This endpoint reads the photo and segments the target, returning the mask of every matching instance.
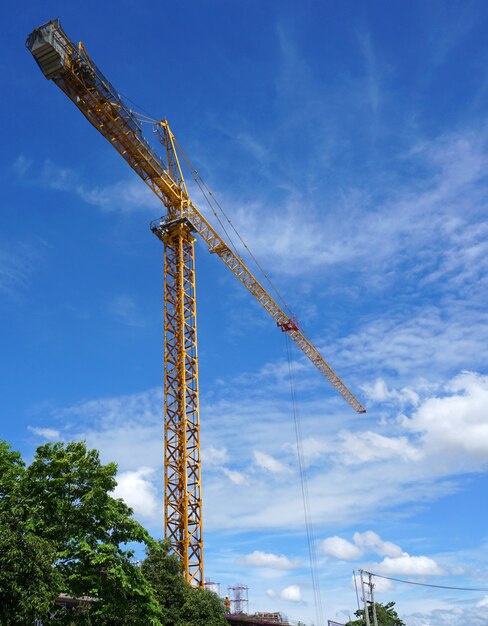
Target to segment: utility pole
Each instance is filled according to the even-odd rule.
[[[369,618],[368,600],[367,595],[365,591],[365,582],[363,576],[363,569],[359,570],[360,576],[361,588],[363,604],[364,604],[364,609],[366,624],[366,626],[371,626],[370,617]]]
[[[378,626],[377,616],[376,611],[376,605],[374,595],[374,588],[373,575],[370,573],[368,573],[369,579],[368,585],[370,590],[371,604],[373,608],[373,614],[374,626]]]
[[[364,606],[366,626],[371,626],[371,623],[368,606],[371,605],[372,609],[373,626],[378,626],[375,600],[374,593],[374,589],[373,574],[366,572],[363,570],[359,570],[361,583],[362,598]],[[364,580],[363,574],[368,574],[368,581]]]

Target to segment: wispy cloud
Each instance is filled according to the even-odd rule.
[[[435,65],[440,64],[446,60],[449,54],[453,53],[462,41],[476,25],[482,17],[481,12],[474,2],[466,2],[457,6],[443,5],[434,3],[428,6],[423,7],[427,23],[429,24],[430,43],[432,58],[432,63]]]
[[[12,167],[13,171],[16,175],[23,176],[25,175],[33,163],[33,161],[21,153],[15,160]]]
[[[361,53],[364,59],[367,85],[367,92],[369,96],[369,101],[372,112],[377,113],[381,105],[379,73],[370,33],[366,30],[356,32]]]
[[[381,314],[354,333],[339,340],[337,350],[329,346],[323,353],[334,354],[333,358],[338,364],[360,372],[364,379],[373,363],[376,371],[388,372],[403,389],[395,392],[405,397],[405,382],[409,381],[408,389],[415,393],[414,386],[421,384],[420,378],[435,384],[453,372],[470,367],[482,369],[486,366],[486,360],[482,347],[488,340],[488,314],[482,307],[481,302],[449,300],[445,304],[429,305],[421,308],[399,309],[390,310],[388,314]],[[371,382],[365,389],[371,399]]]
[[[16,245],[4,245],[0,247],[0,293],[9,298],[14,300],[18,298],[20,294],[28,288],[32,274],[40,257],[38,250],[29,244],[23,243]]]
[[[59,430],[57,429],[45,427],[34,427],[28,426],[28,430],[34,434],[44,439],[55,441],[53,440],[60,440],[61,436]]]
[[[129,296],[125,295],[119,295],[110,302],[108,308],[109,312],[118,322],[127,326],[136,327],[142,327],[146,324],[135,300]]]
[[[79,173],[69,166],[63,166],[47,158],[40,166],[21,154],[13,163],[13,170],[17,177],[29,185],[37,185],[46,189],[73,194],[88,204],[96,206],[105,211],[134,212],[141,211],[155,214],[164,212],[164,208],[160,201],[136,175],[132,174],[126,179],[105,185],[93,186],[84,181]]]
[[[287,471],[288,470],[287,466],[283,463],[276,459],[271,455],[255,450],[253,453],[255,462],[258,467],[263,469],[273,474],[279,474]]]
[[[434,498],[453,490],[463,473],[484,470],[488,464],[488,451],[484,443],[484,409],[488,400],[488,378],[475,374],[462,374],[444,385],[437,394],[421,389],[417,390],[420,399],[408,415],[400,416],[387,404],[391,419],[376,426],[379,432],[357,429],[337,429],[339,415],[325,423],[324,442],[315,446],[311,436],[307,436],[307,446],[315,456],[309,467],[309,488],[314,518],[318,524],[344,524],[353,514],[364,519],[373,519],[386,509],[415,502],[420,498]],[[240,532],[253,528],[297,529],[302,525],[302,504],[295,458],[293,427],[282,418],[287,409],[286,401],[273,401],[275,413],[271,413],[268,393],[276,393],[272,389],[255,395],[249,387],[247,400],[234,401],[233,397],[203,402],[202,409],[205,415],[203,435],[207,449],[204,480],[207,512],[206,528]],[[59,417],[63,422],[61,433],[64,439],[72,437],[85,439],[89,445],[101,449],[103,458],[117,461],[122,472],[137,472],[127,475],[153,482],[153,474],[137,475],[140,467],[148,467],[160,472],[163,454],[161,403],[161,392],[152,390],[144,393],[83,403],[60,412]],[[323,404],[319,399],[302,403],[303,430],[316,430],[317,407]],[[357,547],[363,549],[367,546],[380,552],[385,543],[367,534],[355,537]],[[222,482],[224,476],[234,485],[222,500]],[[270,471],[277,476],[288,467],[288,480],[269,480]],[[260,465],[256,467],[256,450],[261,450]],[[235,424],[247,424],[247,428],[236,431]],[[263,450],[262,441],[270,442]],[[394,556],[392,550],[383,554]]]

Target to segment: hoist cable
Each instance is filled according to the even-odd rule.
[[[233,251],[236,256],[240,259],[240,257],[236,247],[220,218],[211,201],[207,196],[199,181],[193,176],[194,179],[210,209],[219,223],[228,240]],[[177,142],[173,134],[172,136],[173,141],[177,144],[183,158],[188,168],[191,170],[193,166],[186,155]],[[156,127],[155,131],[161,143],[166,146],[164,137],[161,136],[159,129],[159,122],[153,121]]]
[[[214,195],[177,140],[173,134],[173,139],[178,150],[180,152],[196,183],[202,192],[206,201],[222,228],[231,245],[234,252],[239,259],[241,258],[231,237],[225,228],[210,200],[202,188],[203,186],[230,226],[273,291],[291,317],[293,315],[291,310],[282,296],[271,280],[271,279],[250,249]],[[159,121],[153,118],[146,110],[124,94],[119,92],[119,96],[136,106],[139,111],[128,110],[137,117],[141,123],[148,123],[159,124]]]
[[[310,505],[307,476],[305,467],[303,451],[303,444],[299,411],[298,407],[294,374],[290,348],[290,339],[286,333],[285,342],[289,373],[291,398],[296,440],[297,455],[305,522],[311,574],[317,626],[323,626],[324,621],[316,555],[315,542]]]
[[[292,313],[290,309],[269,276],[265,271],[228,216],[218,201],[215,196],[189,158],[179,143],[176,138],[174,138],[175,144],[181,154],[195,181],[204,194],[208,203],[209,201],[201,186],[202,185],[234,232],[265,279],[291,317]],[[229,238],[231,237],[226,233]]]
[[[121,92],[117,92],[117,95],[122,98],[122,102],[127,101],[131,103],[133,105],[139,110],[137,111],[130,111],[135,115],[139,115],[148,118],[148,120],[152,120],[154,123],[158,123],[158,121],[153,119],[150,113],[147,111],[133,100]],[[144,114],[139,112],[143,110]]]
[[[231,236],[224,225],[215,208],[216,206],[236,235],[274,293],[281,302],[284,308],[292,318],[293,313],[280,293],[252,251],[238,231],[209,187],[191,161],[174,135],[173,140],[186,165],[191,172],[194,180],[202,193],[205,200],[221,227],[234,253],[238,259],[242,261],[241,257],[235,244]],[[159,122],[150,116],[147,112],[130,111],[137,116],[141,123],[148,123],[159,124]],[[143,111],[144,109],[125,96],[122,96]]]
[[[216,206],[220,211],[220,212],[225,218],[236,233],[232,223],[227,216],[211,191],[206,184],[198,171],[175,137],[174,141],[186,165],[191,172],[194,180],[212,211],[222,228],[236,256],[241,260],[241,256],[232,237],[225,227],[217,213]]]
[[[242,260],[237,248],[231,236],[227,230],[225,226],[212,203],[210,199],[205,192],[205,191],[199,180],[194,176],[194,179],[210,209],[219,223],[236,257],[240,260]]]

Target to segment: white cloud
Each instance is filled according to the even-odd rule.
[[[133,174],[129,179],[101,187],[90,188],[80,185],[75,188],[76,193],[86,202],[107,210],[117,210],[118,207],[123,211],[154,211],[164,213],[165,209],[164,206],[151,190]]]
[[[391,592],[391,590],[395,588],[394,582],[386,578],[382,578],[376,575],[373,580],[374,582],[374,590],[375,594],[379,594]],[[351,589],[360,588],[360,574],[355,572],[351,578]]]
[[[353,560],[359,558],[363,552],[361,548],[354,544],[338,536],[331,537],[328,537],[319,544],[321,551],[326,554],[344,560]]]
[[[280,593],[280,597],[284,600],[295,603],[302,601],[302,595],[300,586],[295,584],[285,587]]]
[[[122,472],[117,475],[117,485],[114,491],[114,497],[123,499],[134,511],[138,515],[144,518],[151,518],[157,515],[159,511],[163,515],[163,507],[157,496],[156,488],[150,479],[156,471],[152,468],[143,466],[133,471],[126,471]]]
[[[447,307],[429,305],[420,309],[415,308],[406,315],[402,313],[391,313],[380,315],[357,331],[340,340],[337,358],[349,367],[357,367],[366,380],[370,375],[371,363],[387,363],[390,371],[394,372],[396,380],[408,380],[410,388],[414,387],[412,381],[427,380],[432,384],[463,368],[463,363],[472,368],[485,367],[485,358],[480,347],[488,342],[488,314],[485,309],[465,302],[449,301]]]
[[[366,551],[372,551],[381,556],[394,557],[402,556],[403,552],[400,546],[388,541],[384,541],[378,534],[370,530],[362,533],[358,532],[354,532],[353,539],[355,544]]]
[[[61,440],[61,435],[59,430],[53,428],[49,428],[33,427],[29,426],[28,429],[31,432],[45,439],[53,441],[54,440]]]
[[[485,626],[488,622],[488,608],[484,606],[460,606],[455,604],[443,602],[439,600],[435,603],[443,608],[420,611],[402,616],[405,622],[409,626],[462,626],[466,625],[475,626]],[[447,604],[447,608],[442,607]]]
[[[384,541],[378,534],[373,531],[369,530],[364,532],[355,532],[353,536],[353,543],[341,537],[337,536],[328,537],[319,544],[322,552],[340,559],[347,560],[356,560],[366,553],[375,553],[381,556],[398,557],[403,555],[404,553],[400,546],[388,541]]]
[[[292,569],[298,566],[297,561],[290,561],[285,555],[278,555],[257,550],[244,556],[242,562],[246,565],[254,567],[267,568],[281,570],[287,570]]]
[[[202,460],[205,465],[210,466],[220,466],[227,462],[229,456],[226,448],[224,447],[219,448],[211,446],[209,446],[202,449]]]
[[[411,556],[405,553],[401,556],[397,557],[385,557],[383,561],[375,566],[379,573],[386,575],[398,574],[396,575],[410,576],[443,575],[444,572],[434,560],[425,556]]]
[[[394,582],[389,580],[390,579],[382,578],[376,576],[374,579],[374,590],[376,594],[390,593],[395,587]]]
[[[65,439],[86,440],[88,447],[99,449],[104,462],[115,461],[121,471],[134,470],[140,467],[151,467],[156,470],[162,466],[164,452],[162,402],[162,390],[158,387],[144,392],[113,397],[101,398],[77,404],[65,409],[54,412],[54,418],[62,423]]]
[[[274,384],[268,387],[255,377],[240,378],[239,401],[228,391],[232,384],[214,388],[211,402],[203,397],[202,438],[205,442],[203,475],[206,512],[205,521],[207,529],[211,529],[301,528],[303,523],[303,505],[296,460],[293,425],[283,421],[283,415],[288,409],[288,400],[276,399]],[[481,466],[474,458],[468,466],[465,453],[445,461],[445,456],[423,435],[397,421],[376,424],[380,432],[339,430],[349,418],[347,411],[335,412],[336,401],[327,407],[312,395],[304,400],[301,407],[303,433],[315,433],[317,416],[321,421],[322,438],[309,437],[315,463],[308,467],[308,485],[314,524],[343,524],[354,516],[368,519],[372,511],[383,511],[421,499],[426,500],[451,492],[456,486],[449,476],[459,479],[460,473]],[[86,439],[88,446],[100,449],[104,460],[115,460],[122,471],[132,471],[144,465],[160,471],[164,455],[161,388],[143,393],[91,401],[60,412],[57,417],[62,421],[64,438]],[[289,468],[286,481],[270,481],[258,467],[252,451],[258,449],[262,441],[268,441],[272,446],[263,463],[276,462]],[[223,475],[236,487],[222,491]],[[235,423],[254,424],[236,434]],[[420,400],[415,412],[421,411],[428,397]],[[480,379],[467,377],[477,388]],[[444,399],[462,394],[451,391]],[[221,419],[222,413],[229,417],[224,423]],[[327,410],[327,421],[320,417]],[[268,415],[265,421],[259,418],[264,414]],[[361,472],[356,471],[361,462]]]
[[[355,433],[343,431],[339,434],[339,443],[337,451],[341,453],[344,463],[349,464],[355,464],[395,458],[403,458],[409,460],[415,460],[419,455],[418,451],[415,447],[411,445],[406,437],[387,437],[374,432],[361,432]]]
[[[413,390],[406,387],[398,391],[389,389],[386,383],[382,378],[378,378],[373,384],[365,384],[362,388],[368,397],[375,402],[385,402],[392,401],[396,403],[417,405],[419,401],[419,395]]]
[[[444,389],[450,394],[443,397],[428,398],[422,403],[412,417],[404,419],[404,426],[410,431],[420,433],[424,449],[432,453],[441,453],[450,457],[450,463],[454,462],[452,456],[456,457],[456,464],[458,468],[468,461],[488,462],[488,422],[486,418],[486,408],[488,404],[488,376],[484,376],[474,373],[466,372],[453,379]]]
[[[237,485],[243,485],[247,483],[247,477],[244,473],[224,467],[221,468],[223,472],[231,482]]]
[[[272,456],[262,452],[258,451],[254,451],[253,454],[255,463],[260,467],[272,473],[281,473],[287,471],[287,467],[281,462],[277,460]]]
[[[267,204],[266,211],[258,201],[243,206],[234,198],[228,198],[223,205],[241,206],[233,215],[239,231],[256,255],[277,273],[292,275],[307,275],[314,271],[327,271],[340,265],[363,272],[366,280],[377,288],[382,288],[395,279],[395,269],[415,250],[411,272],[424,278],[426,273],[441,271],[449,280],[453,262],[458,272],[469,267],[470,261],[458,239],[458,232],[465,233],[469,225],[483,228],[483,221],[479,215],[486,203],[486,190],[482,183],[488,162],[488,151],[485,145],[487,132],[485,128],[475,131],[444,135],[430,141],[420,141],[402,157],[406,167],[416,168],[418,175],[414,181],[393,180],[380,200],[365,189],[356,189],[333,198],[324,198],[337,208],[326,215],[316,210],[308,198],[307,221],[303,223],[301,210],[305,200],[297,189],[289,189],[284,204],[275,209]],[[480,250],[481,267],[471,268],[470,273],[482,276],[487,263]],[[466,250],[479,244],[478,237],[473,230]],[[451,254],[453,247],[460,250],[460,255]],[[378,102],[377,97],[372,97],[371,103]],[[257,222],[261,226],[257,231],[254,226]]]
[[[82,181],[80,175],[70,167],[60,165],[48,159],[43,163],[40,175],[36,181],[31,177],[29,181],[46,188],[74,194],[87,203],[109,211],[115,210],[124,212],[141,211],[160,213],[164,213],[164,207],[158,198],[134,173],[124,180],[111,184],[91,187]],[[32,170],[33,162],[21,154],[14,163],[13,167],[16,174],[21,177],[26,177],[28,170]]]

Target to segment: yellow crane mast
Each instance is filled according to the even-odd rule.
[[[175,139],[166,121],[157,122],[156,129],[165,147],[165,157],[159,156],[144,137],[139,116],[126,106],[118,93],[89,57],[82,43],[74,44],[62,29],[59,20],[52,20],[34,30],[25,42],[46,78],[52,80],[73,102],[94,127],[106,138],[166,206],[166,215],[151,225],[151,230],[164,243],[164,445],[165,533],[181,563],[183,574],[190,584],[200,587],[204,585],[199,401],[194,246],[196,233],[207,243],[210,252],[216,254],[252,294],[332,385],[357,412],[364,413],[365,409],[300,330],[295,320],[285,313],[237,255],[190,200],[180,164]]]

